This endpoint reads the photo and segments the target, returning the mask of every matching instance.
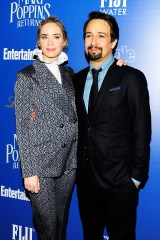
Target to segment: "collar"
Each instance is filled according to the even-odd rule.
[[[60,65],[65,62],[68,61],[68,57],[67,54],[62,51],[58,57],[58,59],[50,62],[46,60],[43,59],[43,55],[42,50],[41,50],[37,48],[33,51],[33,56],[37,56],[41,62],[43,62],[47,64],[51,64]]]
[[[112,54],[110,57],[97,68],[94,67],[90,61],[89,71],[92,72],[90,71],[94,68],[98,70],[98,69],[102,68],[102,71],[104,71],[109,68],[114,61],[114,57]]]

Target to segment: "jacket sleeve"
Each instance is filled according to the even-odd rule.
[[[29,125],[32,120],[31,119],[31,111],[33,107],[31,103],[32,88],[32,84],[30,74],[19,72],[17,73],[17,78],[16,83],[14,88],[15,94],[15,107],[16,127],[16,131],[18,142],[18,146],[21,164],[22,172],[22,176],[25,177],[29,177],[38,174],[36,170],[35,161],[34,161],[32,153],[33,153],[32,144],[30,143],[29,132]]]
[[[132,166],[131,177],[141,182],[141,186],[143,187],[148,178],[149,166],[150,152],[151,130],[151,117],[149,99],[149,95],[148,91],[146,78],[142,72],[137,70],[132,73],[131,76],[129,84],[128,99],[129,106],[130,116],[133,132],[132,138],[133,144],[133,161]]]

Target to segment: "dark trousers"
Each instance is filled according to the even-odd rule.
[[[103,234],[105,227],[109,236],[109,240],[136,240],[135,234],[136,220],[136,211],[138,203],[138,191],[134,186],[130,192],[116,192],[108,191],[104,192],[100,191],[96,191],[79,186],[77,189],[79,207],[80,215],[83,227],[84,240],[103,240]]]
[[[68,215],[71,198],[74,186],[75,180],[75,176],[76,172],[75,170],[71,170],[64,173],[61,177],[55,178],[40,178],[40,192],[37,194],[30,194],[33,212],[33,219],[36,231],[37,231],[38,237],[39,240],[66,240],[66,227],[68,220]]]

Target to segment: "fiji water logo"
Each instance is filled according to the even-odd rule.
[[[6,164],[12,163],[13,169],[19,169],[20,167],[20,162],[18,150],[17,147],[18,149],[17,142],[17,135],[15,134],[13,134],[13,141],[12,143],[6,144]]]
[[[127,15],[127,0],[100,0],[100,11],[106,13],[106,14],[115,15],[119,15],[119,16],[123,15]]]
[[[10,23],[16,22],[18,28],[29,26],[29,27],[38,26],[42,20],[51,15],[49,11],[51,7],[51,4],[45,0],[19,0],[10,3]]]
[[[12,240],[33,240],[33,236],[35,232],[36,231],[32,228],[26,227],[20,225],[12,224]]]

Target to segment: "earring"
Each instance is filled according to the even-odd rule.
[[[62,48],[62,51],[65,51],[67,47],[65,44]]]

